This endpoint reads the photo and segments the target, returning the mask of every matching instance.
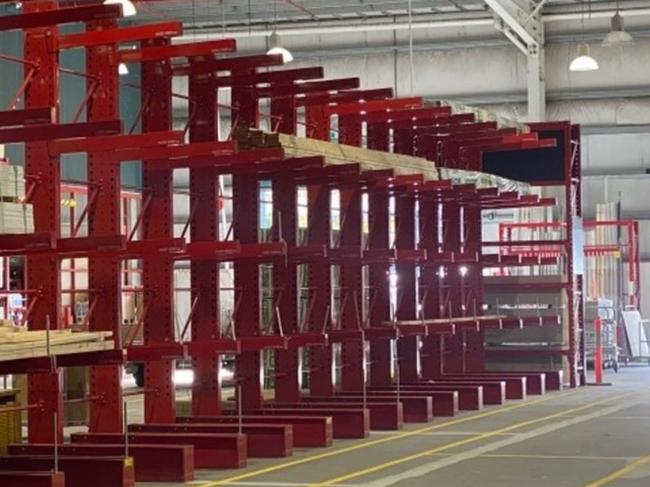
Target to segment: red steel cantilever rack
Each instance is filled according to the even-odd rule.
[[[26,176],[38,181],[30,195],[35,217],[35,235],[1,237],[2,253],[27,254],[28,289],[39,289],[29,321],[31,328],[43,327],[47,317],[61,327],[58,261],[64,256],[81,255],[89,257],[89,289],[96,291],[89,329],[120,333],[120,271],[123,258],[142,258],[144,295],[143,344],[131,346],[118,342],[116,351],[6,364],[2,370],[30,371],[29,402],[43,404],[43,414],[29,413],[29,442],[50,442],[62,433],[63,406],[58,367],[91,365],[89,397],[103,397],[90,403],[91,433],[122,433],[121,367],[124,358],[145,363],[145,422],[172,423],[176,420],[173,374],[174,360],[192,358],[194,373],[192,412],[197,417],[223,414],[219,378],[220,354],[236,353],[241,405],[249,411],[265,407],[261,377],[263,349],[274,349],[276,401],[292,404],[302,400],[300,348],[309,349],[309,387],[311,395],[335,397],[335,368],[342,370],[340,388],[351,393],[394,383],[394,371],[390,340],[397,340],[397,375],[406,382],[440,378],[445,373],[469,374],[484,371],[483,330],[490,327],[522,326],[522,321],[483,316],[482,268],[490,260],[482,254],[481,213],[483,209],[550,205],[552,200],[441,180],[428,181],[420,174],[401,175],[392,169],[368,170],[357,164],[326,165],[323,157],[286,157],[281,147],[244,150],[219,136],[218,89],[232,88],[231,133],[261,126],[260,99],[270,99],[271,126],[280,133],[297,135],[299,122],[314,139],[330,140],[333,116],[338,118],[338,142],[380,151],[425,156],[451,168],[483,169],[485,154],[497,151],[515,152],[524,158],[532,151],[550,149],[575,139],[576,129],[566,125],[535,127],[532,134],[501,128],[445,106],[428,106],[419,97],[393,99],[391,89],[359,90],[359,79],[322,80],[322,67],[261,71],[282,64],[278,56],[219,57],[236,49],[233,40],[171,45],[171,38],[182,32],[179,22],[127,27],[117,25],[118,6],[59,8],[55,0],[26,1],[24,14],[0,19],[0,29],[25,28],[25,57],[38,65],[26,84],[25,109],[0,112],[0,142],[26,141]],[[58,157],[71,152],[88,153],[88,184],[97,189],[87,209],[88,237],[60,239]],[[85,48],[88,86],[85,123],[58,123],[58,50]],[[145,204],[137,226],[128,238],[120,234],[120,163],[129,160],[143,161]],[[120,120],[118,62],[142,63],[141,134],[123,134]],[[180,259],[191,261],[191,340],[177,339],[173,321],[173,263]],[[190,168],[190,242],[173,237],[173,169]],[[220,262],[234,262],[236,312],[234,337],[223,337],[219,308]],[[172,77],[189,77],[188,144],[183,132],[172,131]],[[234,199],[233,240],[219,240],[219,175],[233,176]],[[260,263],[273,265],[274,334],[260,331]],[[259,183],[271,180],[273,191],[273,224],[270,242],[259,238]],[[308,221],[305,239],[298,239],[297,192],[306,188]],[[306,310],[300,308],[299,272],[308,274],[310,293]],[[57,23],[86,22],[86,32],[59,36]],[[340,228],[331,228],[330,197],[340,195]],[[398,298],[392,307],[390,274],[396,268]],[[137,50],[120,51],[121,42],[138,42]],[[577,158],[574,154],[569,176],[577,181]],[[366,382],[366,344],[369,343],[370,375]],[[395,202],[396,228],[392,229],[391,200]],[[556,133],[567,128],[573,132],[561,141]]]

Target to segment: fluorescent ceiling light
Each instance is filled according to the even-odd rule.
[[[632,36],[624,30],[624,22],[622,17],[618,11],[617,11],[611,19],[611,28],[609,33],[605,37],[602,43],[602,47],[613,47],[631,43],[633,40]]]
[[[579,72],[594,71],[599,69],[598,63],[594,58],[590,56],[590,51],[588,45],[584,43],[580,43],[578,46],[577,56],[572,60],[568,70],[575,72]]]
[[[281,55],[284,64],[292,62],[294,58],[290,51],[280,45],[280,40],[279,36],[276,31],[274,31],[269,38],[269,42],[270,48],[267,52],[267,54],[272,55]]]
[[[121,75],[128,75],[129,73],[129,71],[127,65],[124,63],[120,63],[118,66],[118,74]]]
[[[131,0],[104,0],[104,5],[122,5],[122,12],[124,17],[135,16],[137,13],[136,7]]]

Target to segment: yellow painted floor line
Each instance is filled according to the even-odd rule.
[[[311,487],[320,487],[329,486],[374,473],[382,470],[425,457],[433,453],[437,453],[485,439],[493,437],[500,433],[506,433],[527,426],[550,420],[615,401],[621,401],[625,398],[638,394],[636,391],[631,393],[590,402],[584,405],[576,407],[557,413],[540,417],[534,419],[516,423],[510,426],[487,432],[477,436],[468,438],[437,447],[418,453],[406,456],[368,468],[352,472],[348,474],[320,482],[313,483]]]
[[[552,460],[582,460],[605,461],[632,461],[637,457],[621,457],[599,456],[566,455],[520,454],[484,454],[479,456],[482,458],[492,458],[497,459],[501,458],[506,459],[539,459],[543,460],[547,459]]]
[[[650,455],[639,458],[633,462],[622,468],[610,474],[595,481],[585,485],[585,487],[601,487],[606,485],[610,483],[615,480],[619,479],[639,468],[649,463],[650,463]]]
[[[492,410],[467,416],[422,428],[368,441],[347,447],[345,447],[295,460],[273,465],[219,480],[208,481],[199,485],[199,487],[213,487],[225,485],[290,468],[296,466],[337,456],[346,453],[415,436],[422,433],[438,430],[447,427],[501,414],[507,412],[524,408],[557,399],[566,398],[576,394],[585,389],[576,389],[571,391],[554,394],[540,399],[530,400],[514,405],[496,408]]]

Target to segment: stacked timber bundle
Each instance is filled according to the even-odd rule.
[[[237,141],[239,149],[246,150],[270,148],[277,148],[281,147],[279,139],[279,134],[270,132],[266,132],[258,129],[250,128],[243,126],[239,126],[234,129],[233,138]]]
[[[0,234],[34,233],[33,220],[33,210],[31,204],[24,204],[25,194],[25,185],[22,167],[4,163],[0,163]]]
[[[114,345],[112,338],[112,332],[78,332],[70,330],[48,330],[29,331],[23,327],[14,325],[9,321],[0,321],[0,362],[3,361],[68,354],[83,353],[113,349]]]
[[[323,156],[325,165],[358,164],[362,171],[373,170],[393,170],[396,175],[421,175],[426,180],[449,180],[456,184],[475,184],[478,188],[496,187],[503,191],[516,191],[522,194],[529,194],[531,188],[528,184],[477,171],[436,167],[435,162],[419,157],[388,152],[297,136],[280,133],[273,133],[241,126],[234,129],[232,138],[237,142],[239,150],[247,150],[281,148],[286,158],[293,158]]]

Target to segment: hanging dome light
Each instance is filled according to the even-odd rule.
[[[280,38],[276,31],[274,30],[269,38],[269,45],[270,47],[266,54],[273,55],[281,55],[284,64],[292,62],[294,58],[290,51],[280,45]]]
[[[594,58],[590,56],[590,51],[589,46],[585,43],[578,44],[577,56],[570,62],[569,70],[573,72],[579,72],[594,71],[599,69],[598,63]]]
[[[611,28],[609,33],[605,37],[602,43],[602,47],[613,47],[631,43],[633,40],[632,36],[624,30],[624,23],[623,18],[618,11],[617,11],[611,19]]]
[[[119,63],[118,68],[118,74],[121,76],[128,75],[129,73],[129,71],[127,65],[124,63]]]
[[[104,0],[104,5],[122,5],[122,10],[123,16],[126,17],[134,16],[137,14],[137,10],[135,6],[131,0]]]

